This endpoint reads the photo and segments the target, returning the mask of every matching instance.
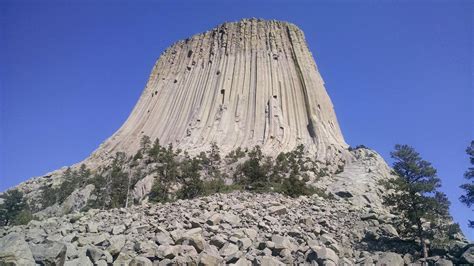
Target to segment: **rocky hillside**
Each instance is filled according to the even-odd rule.
[[[474,246],[467,246],[460,235],[449,236],[457,246],[449,252],[443,249],[437,250],[438,255],[420,260],[412,258],[417,248],[409,241],[400,238],[392,223],[398,218],[388,212],[354,204],[342,198],[329,200],[316,196],[303,196],[295,199],[276,194],[259,194],[244,192],[234,192],[227,194],[216,194],[211,196],[162,204],[146,204],[129,208],[123,208],[106,211],[94,209],[84,212],[32,222],[25,226],[5,227],[0,229],[0,259],[7,263],[12,260],[22,265],[102,265],[222,265],[227,264],[242,265],[399,265],[428,262],[432,265],[452,265],[456,263],[473,263]]]

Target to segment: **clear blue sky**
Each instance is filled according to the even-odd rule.
[[[369,1],[305,2],[291,1],[290,5],[282,1],[262,2],[252,1],[251,8],[246,1],[186,2],[132,1],[128,2],[106,1],[0,1],[0,75],[1,79],[0,154],[0,192],[31,177],[83,160],[124,122],[139,97],[155,61],[167,46],[178,40],[209,29],[225,21],[233,21],[248,17],[285,20],[295,23],[303,29],[332,99],[346,140],[351,145],[363,144],[376,150],[390,162],[389,153],[396,143],[412,145],[437,168],[443,183],[442,190],[447,193],[452,203],[452,214],[472,240],[474,233],[466,227],[468,218],[473,219],[474,213],[458,202],[463,172],[468,168],[468,159],[464,151],[473,136],[473,17],[473,5],[466,1]]]

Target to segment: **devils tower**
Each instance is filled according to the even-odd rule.
[[[437,223],[451,230],[438,239],[446,241],[433,248],[435,256],[421,259],[416,250],[417,243],[405,237],[399,226],[399,214],[387,205],[385,199],[394,192],[381,185],[396,178],[381,156],[362,145],[352,148],[345,143],[330,99],[302,31],[294,24],[273,20],[245,19],[238,22],[224,23],[211,30],[173,44],[157,60],[142,94],[126,122],[92,154],[82,162],[27,181],[0,196],[0,265],[407,265],[453,265],[451,261],[458,263],[472,262],[473,247],[468,245],[462,234],[453,229],[451,217],[441,217]],[[2,201],[8,197],[17,199],[14,216],[4,211]],[[430,222],[421,224],[421,219],[419,226],[431,227]]]
[[[163,143],[171,143],[181,149],[194,153],[208,149],[211,143],[216,143],[224,153],[228,152],[238,147],[251,147],[259,145],[265,154],[275,155],[282,151],[292,150],[299,144],[304,144],[307,150],[321,158],[326,158],[328,148],[339,150],[347,146],[341,133],[331,101],[327,93],[317,67],[307,46],[303,32],[296,26],[290,23],[270,20],[246,19],[238,22],[225,23],[211,30],[178,42],[170,47],[160,56],[152,70],[144,91],[128,119],[119,130],[94,153],[93,158],[104,158],[118,151],[132,154],[138,150],[141,137],[146,135]]]

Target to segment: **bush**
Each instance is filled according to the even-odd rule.
[[[359,149],[370,149],[364,145],[358,145],[355,147],[351,147],[351,145],[348,149],[349,151],[353,151]]]
[[[292,175],[288,178],[284,180],[279,188],[278,188],[276,192],[278,192],[294,198],[304,195],[308,195],[312,194],[310,190],[306,185],[305,182],[296,177]]]
[[[0,204],[0,224],[5,226],[9,225],[13,225],[26,224],[33,218],[28,205],[21,192],[17,189],[13,189],[6,192],[2,197],[4,200],[2,204]]]
[[[208,181],[204,181],[202,185],[204,191],[204,195],[210,195],[216,193],[226,193],[237,190],[239,190],[242,188],[238,184],[226,185],[224,181],[220,178],[219,178]]]
[[[169,200],[168,190],[166,186],[158,179],[160,178],[156,178],[154,181],[153,185],[149,194],[149,200],[153,202],[168,202]]]
[[[35,220],[36,219],[33,215],[31,211],[27,208],[18,213],[13,220],[11,224],[14,225],[24,225],[28,224],[31,220]]]
[[[261,150],[259,146],[256,146],[253,150],[249,152],[249,158],[242,164],[238,168],[234,174],[234,180],[239,184],[244,186],[247,190],[264,192],[262,191],[268,191],[269,187],[269,179],[267,175],[269,173],[272,166],[270,160],[263,161],[264,157]]]
[[[225,157],[227,160],[229,164],[235,163],[236,162],[240,159],[245,157],[246,153],[246,152],[239,147],[237,149],[233,150],[228,154]]]
[[[187,157],[181,164],[181,171],[182,173],[180,179],[182,179],[183,186],[177,193],[179,199],[190,199],[202,195],[204,191],[202,181],[199,172],[202,168],[199,160],[195,158],[191,159]]]

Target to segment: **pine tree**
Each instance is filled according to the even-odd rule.
[[[156,177],[153,183],[149,196],[150,201],[155,202],[165,202],[169,201],[168,186],[161,178],[157,177]]]
[[[233,177],[238,181],[239,184],[246,186],[246,189],[256,191],[263,191],[267,190],[269,185],[269,181],[268,174],[271,168],[269,160],[264,160],[265,158],[259,146],[255,146],[253,150],[248,153],[249,158],[238,168]]]
[[[386,183],[387,188],[394,189],[395,193],[391,193],[385,197],[385,203],[394,207],[394,211],[398,213],[400,219],[399,226],[399,230],[402,235],[406,237],[419,240],[423,257],[428,257],[428,251],[427,240],[432,240],[436,230],[440,230],[441,221],[449,217],[448,209],[449,207],[449,202],[445,194],[437,190],[441,184],[439,179],[436,174],[436,169],[428,162],[422,159],[419,154],[411,147],[407,145],[397,145],[391,155],[394,160],[393,169],[398,178],[392,179]],[[430,223],[428,227],[427,221]]]
[[[7,225],[26,224],[32,217],[29,211],[28,205],[26,201],[23,196],[23,193],[17,189],[13,189],[6,192],[2,197],[4,200],[2,204],[0,204],[0,225],[7,226]]]
[[[80,187],[84,186],[89,178],[91,174],[91,171],[87,168],[85,164],[81,164],[81,165],[76,175],[77,175],[77,179],[75,183]]]
[[[196,158],[186,158],[181,164],[181,173],[182,171],[181,177],[183,186],[178,192],[178,197],[184,199],[189,199],[194,198],[204,193],[203,183],[201,179],[199,171],[201,170],[200,160]]]
[[[140,146],[143,151],[146,152],[149,150],[151,143],[150,137],[146,135],[144,135],[141,140],[140,142]]]
[[[96,174],[94,177],[89,180],[90,184],[93,184],[95,188],[94,191],[94,197],[90,199],[89,200],[87,205],[91,208],[102,209],[106,208],[107,192],[107,180],[104,176],[100,174]]]
[[[464,191],[465,189],[465,194],[460,197],[460,201],[469,207],[472,207],[474,204],[474,140],[470,142],[470,146],[466,149],[466,153],[469,155],[471,167],[470,166],[464,175],[465,178],[471,182],[463,184],[460,186]],[[469,221],[469,226],[474,229],[474,221]]]
[[[60,203],[64,202],[65,199],[73,192],[76,187],[76,183],[77,173],[70,168],[69,166],[63,174],[61,179],[63,180],[57,192],[57,202]]]
[[[111,195],[110,196],[110,207],[113,208],[125,207],[127,198],[128,186],[129,182],[128,178],[128,174],[123,171],[122,168],[126,162],[126,155],[121,152],[117,152],[111,167],[110,176]]]

